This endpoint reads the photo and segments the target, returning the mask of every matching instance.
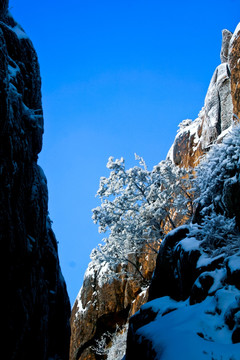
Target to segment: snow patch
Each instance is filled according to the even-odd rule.
[[[193,237],[188,237],[190,238],[186,238],[180,241],[178,245],[180,245],[183,249],[184,251],[189,252],[194,250],[198,250],[200,245],[200,242]]]
[[[236,272],[234,271],[240,270],[240,253],[237,254],[230,257],[228,263],[228,267],[230,268],[231,272]]]
[[[75,318],[78,318],[79,315],[84,313],[86,311],[87,307],[83,308],[83,305],[81,299],[82,292],[83,288],[81,288],[77,296],[76,300],[77,306],[77,310],[75,314]]]
[[[232,49],[233,42],[240,36],[240,22],[239,22],[233,34],[229,44],[229,53],[231,53]]]
[[[215,296],[209,296],[203,302],[193,305],[189,305],[189,301],[177,302],[168,297],[157,299],[143,306],[141,309],[151,307],[158,314],[154,321],[140,328],[137,332],[140,336],[140,342],[144,338],[150,340],[154,349],[157,353],[157,358],[161,358],[161,360],[174,360],[178,359],[191,360],[221,359],[222,360],[239,360],[240,344],[232,344],[231,337],[232,333],[224,321],[225,310],[232,304],[235,297],[240,292],[234,287],[218,290]],[[172,311],[166,311],[172,308]]]
[[[213,257],[208,257],[210,256],[206,254],[206,253],[204,253],[199,257],[196,268],[200,268],[204,266],[204,267],[209,265],[214,261],[221,258],[224,255],[222,254],[221,254],[217,256],[212,258]]]
[[[29,39],[29,38],[22,28],[21,28],[19,24],[18,24],[14,27],[10,29],[17,35],[17,36],[19,40],[24,39]]]

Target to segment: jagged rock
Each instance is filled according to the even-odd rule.
[[[126,360],[129,359],[129,360],[136,359],[144,360],[146,356],[150,359],[155,359],[156,355],[156,352],[152,346],[151,342],[147,338],[143,338],[142,336],[137,334],[137,330],[141,327],[149,323],[150,322],[155,320],[157,313],[151,308],[146,309],[141,309],[136,315],[131,317],[129,326],[127,344],[128,342],[128,350]],[[136,342],[138,345],[136,348]]]
[[[104,356],[96,355],[94,348],[96,345],[96,341],[101,339],[101,336],[107,332],[114,333],[117,326],[121,327],[126,324],[130,316],[139,310],[140,306],[146,302],[148,297],[148,290],[142,290],[144,283],[132,265],[128,264],[128,272],[134,275],[129,280],[125,275],[121,275],[119,279],[112,279],[107,277],[108,272],[108,268],[107,264],[100,269],[95,266],[93,262],[91,262],[85,274],[83,285],[73,306],[71,320],[71,330],[72,332],[70,350],[70,359],[74,360],[97,359],[104,359]],[[141,271],[145,278],[150,280],[155,266],[155,262],[156,254],[146,250],[142,256],[137,260],[141,264]],[[120,268],[115,271],[121,272]]]
[[[204,273],[200,275],[198,279],[198,282],[195,282],[192,287],[190,297],[190,303],[191,305],[202,302],[208,295],[209,293],[209,291],[212,286],[214,282],[214,277],[210,275],[212,274],[206,273]]]
[[[229,65],[231,73],[231,91],[233,106],[233,113],[234,121],[240,121],[240,60],[239,62],[240,54],[240,25],[239,23],[230,41],[229,49],[229,53],[228,57],[229,61]]]
[[[233,249],[223,247],[219,255],[214,257],[203,247],[197,238],[191,237],[190,226],[185,225],[169,233],[163,241],[159,251],[155,269],[149,292],[149,303],[145,304],[129,321],[126,360],[131,360],[135,357],[139,359],[195,359],[220,358],[224,352],[226,359],[239,358],[240,344],[240,294],[239,290],[240,276],[240,257],[237,239]],[[185,120],[180,125],[180,130],[168,155],[176,165],[185,166],[193,166],[198,161],[196,157],[208,151],[210,145],[215,142],[220,142],[237,119],[239,122],[239,84],[240,24],[230,39],[230,32],[224,31],[221,55],[222,64],[217,68],[211,81],[205,101],[204,107],[195,121]],[[212,199],[212,208],[227,215],[231,218],[235,217],[239,225],[239,175],[234,168],[228,179],[224,178],[221,190],[218,199]],[[201,217],[200,210],[211,204],[203,203],[193,221],[201,223]],[[229,236],[229,247],[233,238]]]
[[[223,30],[222,31],[222,45],[220,55],[221,63],[229,62],[228,61],[228,56],[230,40],[231,40],[233,34],[229,30],[225,29]]]
[[[4,304],[3,308],[7,315],[7,319],[3,326],[6,338],[5,359],[33,359],[46,360],[51,358],[64,360],[68,358],[69,339],[70,335],[69,326],[70,307],[65,282],[62,276],[57,253],[57,244],[48,215],[48,200],[47,181],[42,169],[37,164],[38,154],[42,149],[43,117],[41,98],[41,81],[37,56],[30,40],[22,28],[15,21],[7,11],[9,1],[0,1],[0,116],[1,120],[0,131],[0,196],[1,201],[0,218],[2,254],[5,261],[6,275],[6,287],[2,289],[4,296]]]
[[[225,61],[217,67],[212,77],[205,99],[204,106],[200,112],[197,119],[193,121],[189,120],[184,120],[180,125],[180,129],[176,137],[173,145],[168,154],[168,156],[177,166],[194,167],[199,163],[199,159],[208,151],[211,144],[220,141],[234,122],[233,114],[237,114],[236,110],[233,111],[233,105],[234,97],[239,98],[238,90],[234,88],[238,82],[237,77],[239,77],[239,69],[234,69],[239,66],[235,64],[238,58],[234,54],[238,43],[233,48],[231,44],[229,57],[232,61],[229,63]],[[220,57],[225,56],[229,46],[233,41],[229,39],[231,32],[223,30],[223,43],[221,53],[225,54]],[[232,76],[235,77],[233,86]],[[233,76],[230,75],[233,68]],[[235,107],[238,101],[234,101]]]
[[[238,253],[228,259],[226,265],[227,271],[227,275],[228,283],[232,285],[235,285],[240,291],[240,253]]]
[[[168,294],[174,298],[181,296],[184,296],[182,292],[183,291],[179,292],[178,281],[177,275],[174,271],[176,267],[176,264],[173,259],[174,257],[174,251],[175,247],[181,240],[185,238],[189,230],[187,226],[181,226],[175,231],[170,232],[165,238],[160,248],[156,263],[156,266],[149,291],[149,300],[163,296],[168,295]],[[192,269],[195,267],[196,261],[194,261]],[[192,276],[191,271],[188,275]],[[162,273],[165,276],[161,276]]]

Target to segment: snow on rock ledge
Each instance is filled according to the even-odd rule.
[[[167,157],[171,159],[176,165],[188,167],[192,167],[196,166],[202,156],[209,148],[215,142],[221,141],[222,137],[226,135],[234,122],[239,121],[240,113],[240,63],[239,59],[240,47],[240,26],[239,24],[233,35],[227,30],[223,30],[223,41],[221,53],[222,64],[217,67],[212,77],[205,99],[204,106],[197,117],[194,121],[188,120],[184,120],[180,125],[180,129],[170,150]],[[229,51],[227,59],[226,56],[227,51]],[[223,62],[223,52],[225,57]]]
[[[98,358],[95,351],[96,345],[106,333],[115,334],[114,337],[118,338],[121,334],[120,330],[127,324],[129,317],[133,315],[147,300],[148,296],[148,292],[143,289],[142,282],[134,271],[135,271],[131,264],[127,264],[129,272],[133,274],[133,279],[128,278],[124,275],[114,278],[108,276],[109,271],[107,262],[100,267],[91,260],[85,273],[83,285],[77,297],[72,310],[71,327],[70,360],[82,360],[89,359],[94,360]],[[154,270],[156,254],[150,253],[147,257],[145,252],[138,260],[142,265],[142,271],[146,279],[150,279]],[[119,267],[116,272],[122,272]]]

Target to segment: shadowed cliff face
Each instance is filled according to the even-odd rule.
[[[42,169],[37,164],[38,154],[42,149],[43,117],[41,98],[41,81],[37,56],[32,44],[22,28],[17,24],[7,11],[8,1],[0,1],[0,199],[1,203],[0,212],[0,219],[2,254],[5,261],[4,272],[6,282],[2,291],[4,295],[4,311],[7,315],[6,325],[3,326],[9,345],[5,359],[64,359],[68,358],[70,306],[65,284],[60,269],[57,250],[57,244],[48,215],[48,200],[47,181]]]

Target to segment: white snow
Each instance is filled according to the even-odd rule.
[[[109,277],[108,275],[110,272],[109,263],[105,262],[102,267],[101,267],[97,278],[99,287],[103,287],[105,285],[103,284],[109,283],[113,281],[113,278]]]
[[[190,306],[188,300],[184,302],[176,302],[168,297],[157,299],[143,306],[145,309],[149,307],[155,311],[159,311],[155,320],[141,328],[137,332],[140,336],[140,342],[144,337],[150,340],[154,349],[157,353],[156,359],[167,360],[240,360],[240,344],[232,344],[231,337],[231,333],[224,321],[224,314],[226,309],[231,305],[235,298],[235,294],[239,294],[239,292],[234,286],[228,289],[222,289],[217,291],[215,296],[209,296],[201,303]],[[176,307],[176,310],[169,312],[166,310]]]
[[[230,257],[228,263],[228,267],[230,268],[231,272],[233,272],[237,270],[240,270],[240,253],[237,254]]]
[[[9,75],[11,78],[15,78],[20,71],[19,67],[17,66],[18,67],[14,67],[10,65],[8,65],[8,69]]]
[[[213,262],[213,261],[218,259],[222,257],[223,255],[224,254],[217,255],[219,256],[213,257],[214,258],[209,257],[209,255],[205,253],[203,253],[199,258],[197,264],[197,266],[195,267],[199,268],[205,266],[207,266]]]
[[[107,356],[107,360],[122,360],[124,355],[125,355],[127,343],[127,338],[128,324],[123,327],[123,328],[120,332],[116,332],[113,337],[111,343],[112,341],[112,344],[108,351]]]
[[[236,28],[230,41],[229,48],[229,53],[231,52],[233,43],[235,39],[237,39],[240,35],[240,22],[239,22]]]
[[[189,252],[194,250],[198,250],[200,245],[200,242],[193,237],[188,237],[190,238],[186,238],[180,241],[179,244],[186,252]]]
[[[226,277],[226,268],[222,268],[220,269],[215,269],[211,274],[214,278],[214,282],[210,289],[209,288],[209,293],[213,293],[214,292],[220,288],[222,287],[223,282]]]
[[[170,149],[167,155],[167,159],[171,160],[174,164],[173,159],[173,150],[174,144],[180,136],[184,135],[183,134],[188,132],[190,137],[194,136],[194,145],[193,149],[195,152],[197,148],[200,140],[198,134],[198,129],[201,124],[202,119],[199,117],[193,121],[190,119],[186,119],[181,122],[178,126],[179,128],[173,144]]]
[[[93,277],[95,276],[95,272],[96,270],[94,266],[93,267],[93,262],[90,262],[88,265],[86,272],[85,270],[84,279],[86,279],[88,277]]]
[[[81,302],[81,297],[83,289],[82,286],[78,294],[76,299],[77,305],[77,310],[75,314],[75,318],[77,319],[79,315],[85,312],[87,308],[88,307],[83,308],[82,301]]]
[[[183,302],[178,302],[172,299],[168,296],[163,296],[165,297],[158,298],[147,303],[143,305],[142,304],[141,310],[145,310],[150,308],[154,311],[152,312],[160,313],[162,314],[170,309],[177,308],[180,306],[182,306]]]
[[[12,32],[13,30],[17,36],[19,40],[24,39],[29,39],[27,35],[20,26],[18,23],[15,27],[11,28]]]
[[[173,143],[168,152],[166,158],[166,160],[170,160],[174,165],[173,154],[174,143]]]

